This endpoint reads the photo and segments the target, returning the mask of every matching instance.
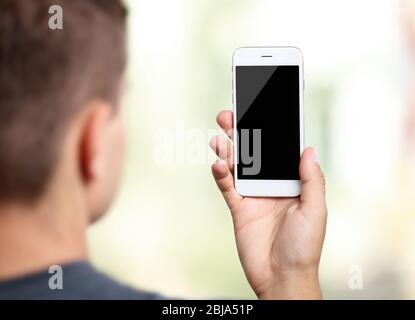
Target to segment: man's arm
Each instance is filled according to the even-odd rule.
[[[304,151],[300,163],[300,175],[302,182],[302,190],[300,198],[257,198],[243,197],[237,193],[234,187],[232,145],[230,139],[216,137],[211,140],[211,147],[221,159],[212,165],[212,172],[218,186],[231,212],[234,226],[237,246],[240,259],[247,278],[259,299],[322,299],[318,276],[318,267],[325,234],[327,213],[325,197],[325,179],[318,163],[314,149],[309,148]],[[231,111],[222,111],[217,118],[217,122],[230,138],[233,126],[233,115]]]

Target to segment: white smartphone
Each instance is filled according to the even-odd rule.
[[[297,48],[293,47],[248,47],[237,49],[233,56],[233,94],[234,116],[234,146],[235,164],[234,168],[235,186],[238,193],[244,196],[265,197],[294,197],[299,195],[301,191],[301,184],[299,174],[299,162],[304,147],[303,108],[303,95],[304,85],[302,52]]]

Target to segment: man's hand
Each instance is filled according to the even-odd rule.
[[[300,175],[302,182],[301,196],[297,198],[257,198],[243,197],[237,193],[234,186],[233,171],[232,143],[228,138],[217,136],[211,140],[210,145],[220,159],[212,165],[212,172],[218,186],[224,197],[232,215],[238,251],[241,262],[247,278],[256,295],[261,299],[318,299],[322,298],[318,278],[318,267],[325,234],[327,213],[325,197],[325,183],[324,176],[317,161],[314,149],[309,148],[304,151],[300,163]],[[221,128],[232,138],[233,116],[232,111],[223,111],[217,117],[217,121]]]

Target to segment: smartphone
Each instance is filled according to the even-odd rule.
[[[294,197],[300,195],[301,185],[299,174],[299,164],[304,142],[303,113],[303,94],[304,88],[303,65],[303,59],[301,51],[294,47],[246,47],[237,49],[233,56],[233,71],[234,149],[235,161],[234,170],[235,186],[238,193],[244,196],[263,197]]]

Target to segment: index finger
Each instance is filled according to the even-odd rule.
[[[229,110],[226,110],[222,111],[217,115],[216,120],[219,125],[226,134],[232,139],[233,135],[233,112]]]

